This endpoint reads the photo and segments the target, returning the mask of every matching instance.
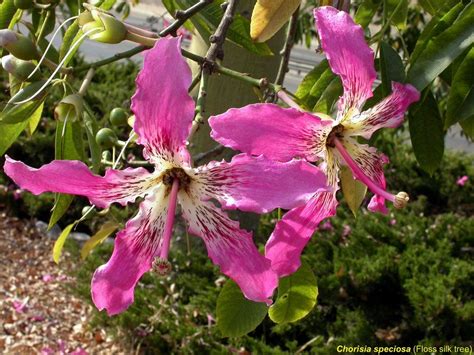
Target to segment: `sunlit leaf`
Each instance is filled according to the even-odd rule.
[[[116,222],[106,222],[99,230],[99,231],[88,240],[87,240],[81,250],[81,258],[84,260],[96,246],[100,244],[112,234],[119,226]]]
[[[217,300],[217,326],[224,336],[231,337],[237,337],[242,336],[254,330],[263,320],[267,314],[268,309],[265,303],[261,303],[253,302],[245,298],[237,284],[231,280],[228,280],[223,287]]]
[[[414,62],[411,59],[411,66],[407,75],[407,81],[413,84],[418,90],[422,90],[428,85],[443,71],[454,61],[457,56],[461,54],[470,46],[474,43],[474,4],[470,3],[460,14],[451,26],[450,26],[438,35],[431,37],[427,40],[426,45]]]
[[[413,105],[409,113],[409,124],[410,136],[414,152],[417,160],[422,168],[431,175],[440,165],[444,151],[444,138],[443,123],[436,100],[429,89],[422,94],[422,100]]]
[[[17,9],[14,5],[14,1],[12,0],[4,0],[0,5],[0,29],[4,29],[8,27]]]
[[[367,191],[367,187],[362,183],[354,178],[351,171],[348,167],[344,166],[341,169],[340,177],[341,181],[341,186],[344,198],[355,217],[359,208],[365,197]]]
[[[289,20],[300,4],[302,0],[257,0],[252,15],[250,32],[252,39],[258,42],[264,42],[271,38]]]
[[[279,280],[278,295],[276,300],[269,310],[269,317],[276,323],[285,323],[298,321],[309,314],[316,304],[318,293],[317,281],[313,272],[309,266],[302,264],[300,268],[293,274]]]
[[[474,48],[472,48],[461,63],[454,76],[448,97],[446,117],[444,127],[448,128],[452,125],[469,117],[474,115]]]
[[[381,0],[364,0],[360,6],[358,8],[355,15],[355,22],[359,24],[364,28],[368,26],[376,13],[379,7],[382,2]]]
[[[44,106],[44,103],[41,103],[41,104],[33,113],[30,117],[28,121],[28,126],[27,124],[26,130],[27,134],[31,137],[36,130],[41,120]]]
[[[66,240],[75,224],[76,223],[71,223],[73,224],[68,225],[62,232],[58,238],[55,242],[53,249],[53,259],[56,264],[60,263],[59,262],[60,257],[62,253],[62,250]]]

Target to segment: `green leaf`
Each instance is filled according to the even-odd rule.
[[[330,70],[327,59],[326,59],[317,65],[305,76],[300,84],[297,89],[295,95],[297,98],[300,105],[307,110],[311,110],[317,102],[318,98],[312,97],[311,94],[312,88],[317,85],[318,81],[321,77],[326,71]]]
[[[10,22],[12,19],[17,9],[14,5],[14,1],[12,0],[4,0],[0,5],[0,29],[5,29],[9,27]]]
[[[350,168],[343,166],[341,169],[340,180],[341,178],[341,185],[344,198],[355,217],[357,216],[357,212],[366,195],[367,190],[367,186],[362,183],[354,178]]]
[[[411,65],[407,75],[408,81],[421,91],[454,61],[457,56],[461,54],[470,46],[474,43],[474,4],[470,3],[461,13],[451,26],[438,35],[429,38],[426,42],[426,45],[415,60],[411,61]]]
[[[309,314],[316,304],[318,294],[317,279],[309,266],[304,264],[294,273],[279,280],[278,295],[276,300],[269,310],[269,317],[276,323],[286,323],[298,321]]]
[[[416,158],[422,168],[431,175],[440,165],[444,151],[444,135],[442,119],[435,99],[431,91],[428,88],[422,95],[423,99],[411,107],[409,114],[409,123],[410,137]]]
[[[78,122],[67,122],[66,127],[64,127],[64,122],[58,121],[56,128],[55,145],[55,159],[60,160],[84,160],[84,148],[82,136],[82,125]],[[55,194],[55,202],[49,222],[48,229],[52,228],[62,217],[67,211],[74,198],[72,195],[60,194]]]
[[[474,46],[469,52],[461,63],[454,76],[449,94],[448,96],[446,117],[444,126],[446,130],[452,125],[469,117],[474,115]]]
[[[59,262],[60,257],[62,253],[62,250],[66,240],[75,224],[76,223],[71,223],[73,224],[68,225],[62,232],[58,238],[55,242],[53,249],[53,259],[56,264],[60,263]]]
[[[11,103],[7,103],[0,115],[0,122],[8,124],[17,123],[28,120],[31,116],[42,104],[47,93],[47,89],[45,89],[36,97],[32,100],[17,105],[16,102],[20,102],[31,97],[42,87],[45,82],[43,81],[39,81],[31,84],[18,91],[10,100]]]
[[[334,105],[338,99],[342,94],[342,90],[343,90],[341,81],[339,77],[335,77],[327,87],[322,94],[320,98],[314,107],[312,111],[315,112],[321,112],[330,115],[332,111]]]
[[[444,14],[448,11],[460,1],[458,0],[418,0],[418,2],[425,11],[432,15],[440,14]]]
[[[252,302],[244,297],[238,285],[230,279],[225,284],[218,297],[217,302],[217,325],[224,336],[231,337],[237,337],[242,336],[254,330],[264,319],[268,311],[268,309],[265,303]]]
[[[474,116],[472,116],[460,122],[460,124],[462,128],[464,133],[472,140],[474,140]]]
[[[36,130],[41,120],[44,106],[44,103],[41,103],[41,104],[33,113],[30,117],[28,121],[28,126],[27,124],[26,130],[27,134],[31,137]]]
[[[84,260],[96,246],[103,242],[107,238],[120,226],[114,222],[106,222],[99,230],[99,231],[88,240],[87,240],[81,250],[81,258]]]
[[[269,46],[264,43],[254,43],[250,36],[250,21],[242,16],[237,14],[234,18],[232,23],[227,32],[227,39],[233,43],[250,51],[256,54],[264,56],[273,54]],[[215,0],[201,11],[190,19],[190,20],[203,38],[207,41],[210,36],[215,30],[219,24],[223,15],[223,11],[221,7],[225,0]],[[176,5],[182,10],[186,9],[199,1],[195,0],[175,0]]]
[[[382,2],[381,0],[364,0],[360,6],[358,8],[355,15],[355,22],[359,24],[364,28],[366,28],[370,23],[372,19],[376,13],[379,7]]]
[[[401,29],[406,28],[406,23],[408,12],[408,0],[385,0],[387,8],[386,14],[387,12],[387,18],[391,18],[391,24],[392,24]],[[394,14],[394,12],[398,6],[397,10]]]
[[[60,60],[62,60],[71,46],[73,42],[73,41],[80,30],[77,18],[73,23],[69,26],[64,34],[62,42],[59,50]]]
[[[380,53],[380,67],[382,83],[382,93],[384,97],[389,95],[391,92],[391,87],[392,81],[403,83],[405,79],[405,72],[403,63],[401,59],[397,53],[389,44],[385,42],[381,42]]]
[[[28,125],[28,121],[24,121],[19,123],[13,124],[5,124],[0,122],[0,155],[3,155],[7,150],[16,140],[21,133],[26,127]]]

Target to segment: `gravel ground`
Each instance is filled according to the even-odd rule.
[[[134,354],[134,350],[116,342],[105,330],[93,329],[87,324],[93,309],[91,305],[74,295],[70,288],[74,286],[75,279],[67,275],[73,270],[74,258],[68,258],[65,252],[59,266],[52,261],[52,248],[54,242],[38,232],[32,223],[9,217],[4,213],[0,213],[0,354]]]

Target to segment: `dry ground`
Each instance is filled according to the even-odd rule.
[[[0,354],[116,354],[121,353],[128,354],[134,352],[115,341],[104,330],[90,329],[88,321],[93,310],[91,305],[74,295],[72,290],[75,280],[66,274],[73,269],[74,258],[64,257],[58,267],[52,260],[53,241],[42,235],[37,231],[32,223],[9,217],[0,210]]]

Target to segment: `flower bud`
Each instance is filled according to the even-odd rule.
[[[82,117],[83,107],[83,103],[84,103],[83,99],[80,95],[76,94],[71,94],[62,99],[55,109],[54,112],[55,119],[63,122],[67,119],[70,123],[76,121]]]
[[[95,41],[112,44],[119,43],[126,39],[128,30],[123,23],[112,15],[91,6],[88,6],[89,9],[79,15],[78,23],[84,33],[92,32],[88,35],[90,39]]]
[[[117,126],[122,126],[127,124],[128,115],[126,111],[123,109],[118,107],[113,109],[110,113],[110,115],[109,119],[112,125]]]
[[[97,132],[96,137],[96,141],[99,146],[105,149],[111,148],[117,143],[118,139],[115,133],[115,132],[108,128],[102,128]]]
[[[398,209],[400,209],[404,208],[408,204],[409,198],[408,194],[405,192],[399,192],[395,197],[394,203],[394,207]]]
[[[31,82],[40,80],[42,76],[38,70],[30,79],[29,76],[34,70],[36,66],[31,62],[22,60],[15,57],[11,55],[7,55],[1,58],[2,68],[3,66],[4,70],[11,74],[16,78],[21,81],[26,81]]]
[[[14,5],[16,8],[24,10],[29,9],[33,6],[33,0],[14,0]]]
[[[8,29],[2,29],[0,32],[0,45],[10,52],[13,56],[20,59],[25,60],[39,59],[40,55],[34,43],[28,38],[20,34]]]

